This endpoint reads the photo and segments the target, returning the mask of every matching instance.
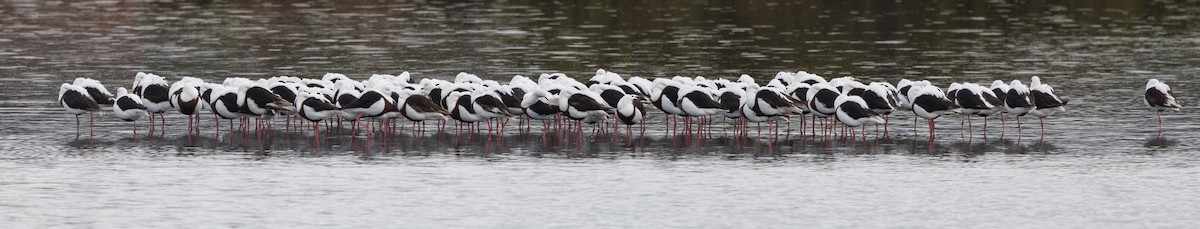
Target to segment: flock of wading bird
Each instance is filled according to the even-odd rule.
[[[540,75],[536,80],[519,75],[504,83],[465,73],[458,74],[453,81],[427,78],[414,81],[407,72],[397,75],[373,75],[361,82],[341,74],[327,73],[320,80],[283,76],[266,79],[228,78],[218,84],[186,76],[173,83],[158,75],[138,72],[134,78],[131,91],[121,86],[114,97],[99,81],[82,77],[61,85],[58,101],[68,113],[76,116],[77,136],[80,131],[79,115],[101,111],[101,105],[111,105],[113,114],[123,121],[135,121],[148,114],[152,136],[154,132],[154,116],[160,116],[160,135],[165,134],[165,112],[174,110],[189,117],[187,135],[200,134],[199,122],[201,111],[206,110],[214,116],[216,136],[220,135],[221,120],[229,120],[229,130],[233,130],[233,119],[238,119],[244,136],[251,118],[255,119],[255,129],[270,128],[272,117],[285,116],[288,128],[300,118],[310,121],[314,145],[319,147],[322,121],[328,130],[335,121],[340,134],[342,121],[349,121],[352,135],[362,134],[369,138],[395,136],[396,122],[402,117],[412,122],[412,136],[423,136],[426,121],[436,122],[440,134],[450,119],[456,120],[456,134],[469,133],[481,134],[480,123],[486,121],[488,139],[503,137],[509,120],[521,119],[528,134],[532,120],[543,120],[543,135],[552,130],[564,131],[582,142],[584,124],[612,124],[614,139],[619,135],[619,125],[625,125],[627,139],[633,139],[632,126],[640,124],[640,135],[645,133],[646,104],[651,104],[666,115],[666,132],[680,135],[679,122],[683,121],[682,136],[711,137],[714,119],[726,118],[735,136],[749,138],[749,123],[757,123],[757,138],[762,138],[762,123],[767,124],[769,138],[778,139],[780,121],[786,126],[785,140],[791,136],[792,119],[799,117],[799,134],[804,137],[806,118],[812,116],[810,137],[825,139],[838,136],[854,140],[856,127],[862,127],[862,138],[867,139],[866,126],[873,123],[878,137],[880,124],[884,124],[883,137],[887,136],[888,116],[898,109],[914,113],[914,136],[918,118],[928,119],[930,145],[934,140],[935,119],[944,115],[960,115],[966,123],[973,116],[983,117],[985,140],[988,117],[1000,116],[1003,139],[1004,115],[1016,116],[1020,143],[1020,117],[1031,114],[1042,121],[1042,139],[1045,118],[1065,109],[1068,101],[1058,97],[1052,87],[1033,76],[1028,86],[1017,80],[1006,83],[998,79],[988,87],[973,83],[954,83],[944,90],[926,81],[901,80],[896,85],[886,82],[863,83],[852,77],[827,79],[807,72],[781,72],[763,86],[746,74],[734,80],[680,77],[662,78],[624,77],[602,69],[584,83],[560,73]],[[1167,85],[1152,78],[1146,85],[1145,103],[1159,113],[1161,136],[1161,111],[1180,108]],[[817,130],[818,119],[822,120],[820,135]],[[834,122],[842,123],[843,128],[836,130]],[[596,127],[594,131],[606,131],[608,127]]]

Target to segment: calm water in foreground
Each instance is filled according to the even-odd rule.
[[[192,3],[5,1],[0,11],[0,139],[0,222],[9,227],[330,227],[866,227],[1194,227],[1200,224],[1200,157],[1195,76],[1200,72],[1200,16],[1196,2],[1097,3],[1090,1],[1008,3],[943,1],[850,3],[814,1],[708,3],[507,1],[503,2],[339,3],[206,2]],[[581,143],[535,125],[531,135],[510,129],[500,143],[488,143],[483,136],[427,132],[414,138],[406,121],[398,136],[382,138],[324,133],[320,149],[309,146],[312,135],[275,120],[273,131],[213,134],[211,116],[205,115],[200,136],[184,135],[185,116],[168,114],[166,131],[148,137],[144,120],[135,139],[129,123],[117,122],[110,112],[96,115],[95,136],[77,136],[71,119],[54,101],[58,85],[77,77],[93,77],[114,88],[130,85],[135,71],[154,72],[174,80],[187,75],[214,81],[233,76],[258,78],[279,75],[317,77],[326,72],[340,72],[361,79],[370,74],[409,71],[416,77],[449,78],[462,70],[497,80],[559,71],[584,80],[599,67],[628,76],[658,77],[683,76],[730,77],[748,73],[764,82],[779,71],[807,71],[829,77],[854,76],[866,81],[928,79],[943,87],[954,81],[984,83],[1040,76],[1071,101],[1068,111],[1047,119],[1045,141],[1039,142],[1037,120],[1026,116],[1020,142],[1012,120],[991,119],[985,140],[978,118],[974,137],[961,137],[958,116],[938,119],[938,140],[930,147],[925,131],[912,132],[912,114],[893,115],[887,136],[868,129],[868,139],[826,141],[793,131],[787,140],[731,138],[724,121],[717,121],[713,138],[698,141],[664,132],[662,113],[652,113],[645,134],[627,143],[608,133],[587,134]],[[1164,113],[1165,135],[1157,137],[1156,120],[1138,99],[1146,78],[1168,81],[1187,110]]]

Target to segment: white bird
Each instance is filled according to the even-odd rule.
[[[216,116],[214,119],[216,126],[215,132],[218,137],[219,135],[220,122],[217,118],[229,120],[229,131],[232,132],[233,128],[232,120],[245,116],[239,103],[237,88],[216,84],[210,84],[209,105],[210,109]]]
[[[1034,109],[1028,113],[1039,118],[1039,122],[1041,127],[1041,140],[1044,140],[1044,119],[1047,117],[1059,112],[1065,111],[1065,106],[1070,101],[1062,99],[1056,95],[1053,88],[1048,84],[1042,84],[1038,76],[1033,76],[1031,80],[1030,96],[1034,104]]]
[[[818,83],[813,85],[808,90],[804,101],[808,101],[808,107],[814,116],[813,133],[815,137],[815,119],[820,118],[825,119],[834,116],[836,113],[835,105],[836,99],[840,93],[838,89],[837,89],[829,83]],[[829,127],[832,128],[831,124]]]
[[[1161,111],[1170,110],[1179,111],[1182,107],[1175,98],[1169,86],[1163,82],[1156,79],[1149,79],[1145,87],[1144,100],[1145,104],[1155,111],[1159,122],[1159,134],[1161,137],[1162,127]]]
[[[951,100],[961,108],[961,113],[967,123],[967,129],[971,129],[970,132],[973,137],[973,126],[970,122],[970,117],[973,115],[984,117],[985,123],[985,132],[986,130],[986,117],[992,114],[996,111],[995,107],[999,101],[990,91],[977,84],[971,83],[958,84],[956,90],[951,91],[954,95]],[[951,97],[949,94],[947,97]]]
[[[101,110],[99,106],[94,99],[90,97],[86,89],[82,87],[70,84],[64,83],[60,87],[58,101],[67,112],[67,113],[75,116],[77,123],[77,137],[78,135],[80,126],[79,115],[86,113],[90,114]],[[92,135],[92,124],[94,120],[94,116],[92,116],[90,120],[89,129],[90,135]]]
[[[184,78],[172,84],[168,91],[169,97],[169,104],[176,110],[188,117],[188,130],[190,134],[193,129],[193,124],[203,106],[200,97],[200,92],[197,86],[204,84],[201,79],[190,77],[184,77]],[[199,130],[198,125],[195,129],[198,134]]]
[[[931,86],[923,88],[915,93],[910,90],[910,97],[913,101],[913,112],[919,117],[924,118],[929,120],[930,135],[930,143],[932,146],[934,139],[934,129],[936,124],[934,120],[942,115],[960,112],[960,108],[946,97],[944,92],[939,88]]]
[[[299,92],[296,96],[294,105],[299,116],[313,123],[314,133],[314,146],[319,148],[320,130],[320,121],[327,119],[336,115],[339,113],[339,108],[332,104],[327,98],[320,94],[312,92]]]
[[[1001,138],[1003,138],[1005,131],[1004,129],[1005,125],[1005,119],[1004,115],[1006,112],[1006,101],[1008,94],[1011,89],[1008,84],[1006,84],[1001,80],[994,80],[990,88],[991,91],[998,101],[995,105],[996,113],[999,113],[1002,124],[1001,128],[1002,132]],[[986,125],[986,118],[985,123]]]
[[[118,87],[117,93],[113,108],[114,115],[121,120],[126,121],[133,122],[134,126],[134,135],[137,136],[137,126],[136,121],[142,117],[147,115],[146,107],[142,105],[142,101],[140,97],[134,94],[128,93],[127,89],[123,87]]]
[[[646,112],[643,102],[640,95],[626,94],[618,101],[616,108],[616,115],[622,124],[626,125],[628,142],[631,142],[632,136],[631,132],[632,126],[643,123]],[[642,132],[644,132],[644,124],[642,127]]]
[[[1009,85],[1010,90],[1008,92],[1004,100],[1005,104],[1005,112],[1016,116],[1018,127],[1018,143],[1020,142],[1021,136],[1021,122],[1020,118],[1028,113],[1035,108],[1035,106],[1030,96],[1030,89],[1018,80],[1013,80]]]
[[[151,128],[153,131],[154,125],[153,117],[157,114],[160,118],[160,125],[165,133],[165,117],[162,115],[171,108],[170,103],[169,83],[163,77],[150,73],[145,73],[139,72],[135,77],[134,93],[142,97],[143,103],[150,115]]]
[[[835,101],[836,113],[835,117],[843,124],[850,127],[857,127],[869,123],[883,123],[884,119],[877,113],[868,107],[868,103],[858,96],[845,94],[840,94]]]

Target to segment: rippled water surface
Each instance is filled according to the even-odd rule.
[[[911,1],[840,2],[836,1],[624,2],[597,1],[399,2],[111,2],[3,1],[0,5],[0,170],[0,221],[11,227],[185,227],[201,225],[233,227],[644,227],[1194,227],[1200,224],[1200,176],[1195,92],[1200,55],[1200,9],[1195,1],[1096,2],[1092,1],[1008,2]],[[129,123],[119,122],[109,113],[97,114],[93,136],[77,133],[72,118],[54,103],[58,85],[79,76],[97,78],[113,89],[131,84],[134,72],[154,72],[173,81],[187,75],[217,82],[225,77],[316,76],[336,71],[361,80],[370,74],[409,72],[418,77],[450,79],[458,72],[473,72],[487,79],[506,80],[512,76],[559,72],[584,80],[600,69],[642,77],[698,76],[731,78],[747,73],[764,82],[779,71],[806,71],[827,77],[854,76],[865,81],[928,79],[943,87],[953,82],[987,83],[1040,76],[1070,102],[1067,111],[1045,120],[1045,140],[1040,142],[1037,119],[1025,116],[1019,136],[1012,120],[990,119],[986,139],[976,118],[975,136],[960,136],[959,117],[939,118],[936,142],[931,146],[924,131],[912,132],[912,114],[893,114],[886,136],[868,128],[867,138],[826,140],[796,130],[779,139],[731,137],[726,121],[716,120],[712,138],[699,140],[667,133],[660,112],[651,113],[645,133],[630,139],[587,129],[582,141],[534,124],[531,133],[518,132],[513,121],[501,142],[488,143],[486,136],[438,131],[431,123],[418,136],[405,121],[392,137],[323,133],[320,148],[310,147],[313,135],[275,119],[273,130],[214,133],[211,116],[203,116],[201,135],[186,136],[184,115],[167,115],[168,128],[150,136],[143,120],[135,136]],[[1186,110],[1164,113],[1165,130],[1159,138],[1154,113],[1144,108],[1139,95],[1149,77],[1169,82]]]

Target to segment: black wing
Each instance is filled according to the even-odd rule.
[[[860,97],[866,102],[866,106],[871,109],[884,109],[891,108],[892,106],[889,99],[875,93],[864,93]]]
[[[617,90],[605,90],[600,93],[600,97],[611,107],[617,107],[617,103],[627,94]]]
[[[720,95],[717,101],[730,112],[737,110],[740,105],[741,101],[741,97],[735,93],[731,92],[727,92]]]
[[[865,118],[878,115],[877,113],[871,110],[866,108],[855,102],[844,102],[839,108],[846,114],[851,118],[858,119]]]
[[[275,87],[271,89],[271,92],[277,95],[281,98],[286,101],[295,101],[296,95],[289,87],[282,85]]]
[[[953,109],[958,107],[957,105],[950,101],[933,95],[923,94],[914,99],[914,106],[918,106],[925,109],[927,111],[940,111]]]
[[[1162,91],[1158,90],[1154,88],[1146,89],[1145,96],[1146,102],[1153,107],[1169,107],[1167,106],[1173,107],[1173,105],[1167,105],[1167,94]]]
[[[68,90],[63,94],[62,98],[62,102],[66,104],[70,108],[92,111],[99,111],[100,109],[97,103],[91,98],[76,91],[72,90]]]
[[[374,103],[384,100],[384,96],[376,91],[369,91],[363,94],[363,95],[353,102],[343,107],[343,109],[348,108],[368,108],[375,104]]]
[[[1031,92],[1031,97],[1033,98],[1036,108],[1040,109],[1060,107],[1066,104],[1066,101],[1061,101],[1054,95],[1035,90]]]
[[[115,101],[116,105],[121,109],[123,110],[138,109],[144,110],[146,109],[140,101],[136,101],[131,97],[121,97]]]
[[[976,109],[988,109],[982,97],[973,93],[969,90],[956,90],[956,96],[953,98],[957,99],[957,104],[963,108]]]
[[[106,104],[110,105],[114,103],[114,102],[113,98],[103,93],[97,88],[89,87],[85,87],[88,93],[93,99],[93,100],[97,102],[97,104],[105,105]]]
[[[166,86],[157,84],[152,84],[154,85],[149,85],[144,88],[143,98],[151,102],[156,103],[165,102],[169,100],[169,90]]]
[[[601,104],[597,101],[591,97],[581,94],[574,94],[568,98],[568,105],[580,111],[606,110],[605,106]]]
[[[320,100],[321,99],[310,98],[302,102],[302,105],[306,107],[312,108],[313,110],[318,112],[330,110],[338,110],[338,108],[332,104],[326,101]]]
[[[1005,102],[1008,107],[1028,107],[1033,105],[1029,103],[1028,98],[1028,94],[1024,94],[1013,92],[1007,94],[1005,98]]]
[[[687,99],[693,102],[698,108],[707,109],[729,109],[716,101],[710,96],[702,92],[694,91],[685,95],[684,94],[684,99]]]

